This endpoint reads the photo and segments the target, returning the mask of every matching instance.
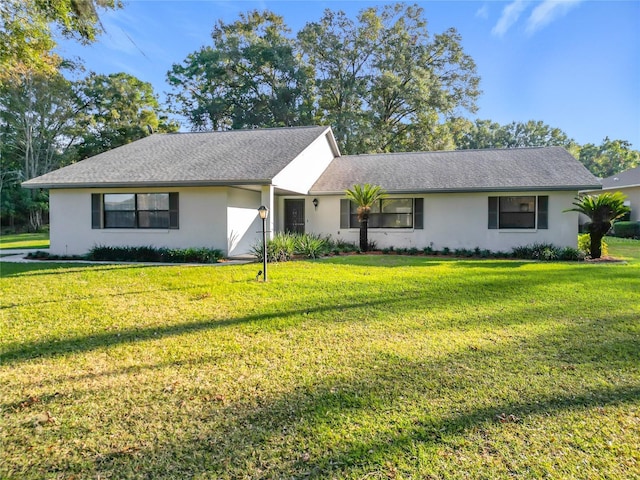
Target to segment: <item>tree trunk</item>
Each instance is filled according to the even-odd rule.
[[[360,250],[364,252],[368,251],[368,218],[363,218],[360,222],[360,238],[359,236]]]
[[[601,249],[602,239],[611,227],[611,222],[592,222],[589,228],[590,232],[590,250],[591,258],[596,259],[601,258],[602,253]]]
[[[38,207],[29,209],[29,223],[30,231],[35,233],[39,231],[42,226],[42,209]]]

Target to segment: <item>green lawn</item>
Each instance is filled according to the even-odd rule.
[[[460,479],[526,478],[627,479],[640,477],[640,242],[610,241],[611,254],[627,257],[628,263],[546,263],[391,256],[354,256],[270,265],[268,284],[255,282],[259,264],[235,266],[135,266],[40,264],[3,264],[0,288],[2,319],[0,362],[0,402],[2,406],[0,478],[159,478],[235,479],[240,478]]]
[[[44,232],[42,233],[34,233],[14,234],[0,235],[0,249],[42,249],[49,248],[49,232]]]

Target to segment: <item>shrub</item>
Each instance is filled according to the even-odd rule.
[[[613,235],[617,237],[625,238],[629,238],[640,239],[640,222],[623,221],[619,221],[614,223],[613,228]]]
[[[349,242],[342,240],[338,240],[334,241],[329,238],[328,241],[334,253],[346,253],[355,252],[359,251],[359,247],[354,243]]]
[[[159,248],[148,246],[123,246],[119,247],[105,246],[94,246],[85,257],[87,260],[100,261],[145,262],[182,263],[217,263],[222,257],[222,253],[219,249],[197,248],[177,249]]]
[[[582,234],[578,236],[578,250],[584,253],[584,256],[591,256],[590,249],[590,234],[586,233],[587,234]],[[603,239],[601,245],[601,256],[608,256],[608,245]]]
[[[511,256],[518,259],[526,259],[547,261],[564,260],[579,260],[584,259],[584,255],[580,250],[570,247],[560,248],[551,244],[539,243],[533,243],[535,244],[515,247],[512,249]]]
[[[570,247],[565,247],[559,251],[559,260],[567,261],[571,261],[584,260],[585,256],[584,252],[583,252],[576,248]]]
[[[434,254],[434,250],[433,250],[432,246],[428,246],[424,248],[423,249],[423,253],[426,255],[432,255]]]
[[[294,235],[295,242],[295,253],[303,255],[309,258],[317,258],[322,255],[327,253],[330,249],[330,243],[328,239],[315,234],[305,234],[299,235]]]

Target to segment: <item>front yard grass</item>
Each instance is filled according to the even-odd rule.
[[[547,263],[392,256],[354,256],[270,265],[268,284],[255,282],[259,264],[220,267],[33,264],[4,264],[0,284],[2,319],[0,362],[0,403],[2,407],[0,478],[235,478],[453,478],[639,478],[640,472],[640,267],[638,243],[630,243],[626,264]],[[617,254],[618,242],[610,242],[612,256]]]
[[[42,232],[40,233],[7,234],[0,235],[0,249],[42,249],[49,248],[49,232]]]

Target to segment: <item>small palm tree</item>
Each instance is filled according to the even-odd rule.
[[[589,217],[591,221],[588,227],[590,238],[590,251],[592,258],[601,258],[601,242],[603,237],[610,229],[613,221],[620,218],[630,211],[630,208],[624,205],[626,196],[620,192],[607,192],[597,195],[590,195],[578,196],[573,203],[574,207],[564,212],[573,211],[581,213]]]
[[[352,189],[347,189],[345,193],[348,199],[352,200],[357,206],[357,213],[360,224],[360,233],[359,242],[361,251],[366,252],[368,249],[368,221],[370,212],[373,205],[380,200],[386,197],[386,193],[382,187],[375,185],[367,184],[361,185],[354,185]]]

